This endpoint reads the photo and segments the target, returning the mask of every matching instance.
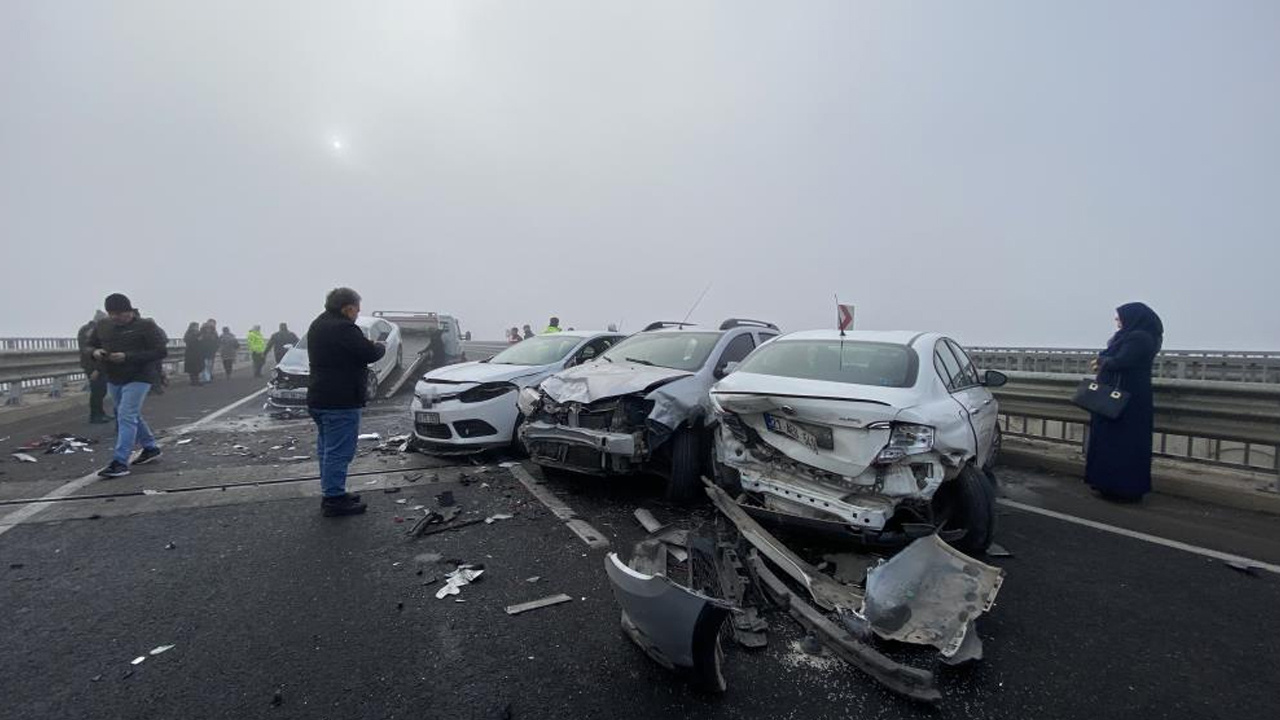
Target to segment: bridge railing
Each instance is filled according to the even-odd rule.
[[[1280,352],[1264,351],[1206,351],[1170,350],[1161,352],[1157,357],[1153,371],[1155,377],[1173,379],[1280,384]],[[967,348],[975,363],[985,369],[1042,373],[1089,374],[1089,364],[1098,355],[1099,349],[997,347]]]
[[[1153,382],[1155,413],[1153,449],[1154,455],[1274,475],[1277,491],[1280,487],[1280,387],[1253,383],[1166,379],[1157,379]],[[1082,375],[1009,371],[1010,383],[993,391],[1000,405],[1000,424],[1004,435],[1073,445],[1083,449],[1087,442],[1089,415],[1070,401]]]

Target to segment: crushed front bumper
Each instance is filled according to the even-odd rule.
[[[643,431],[626,433],[567,426],[532,420],[521,427],[521,437],[533,460],[539,464],[595,474],[629,471],[632,466],[643,461]]]

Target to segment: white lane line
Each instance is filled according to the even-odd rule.
[[[54,504],[50,502],[37,502],[23,507],[12,512],[0,519],[0,536]],[[96,471],[83,477],[70,481],[42,496],[40,500],[50,500],[70,495],[99,479]],[[266,392],[266,387],[178,429],[177,433],[187,432],[205,423],[217,418]]]
[[[563,521],[570,530],[592,548],[602,548],[610,546],[609,540],[587,522],[577,517],[574,511],[548,488],[539,482],[521,465],[517,464],[507,468],[516,479],[557,518]]]
[[[998,499],[997,504],[1118,535],[1207,557],[1229,563],[1234,563],[1255,568],[1280,575],[1280,566],[1233,554],[1218,551],[1132,530],[1070,515],[1007,499]]]

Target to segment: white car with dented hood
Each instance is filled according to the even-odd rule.
[[[512,445],[516,442],[516,429],[523,419],[517,407],[517,395],[521,389],[537,385],[553,373],[585,363],[597,357],[624,337],[620,333],[593,331],[568,331],[536,336],[522,341],[486,360],[458,364],[432,370],[417,382],[411,408],[415,446],[424,452],[435,454],[467,453]]]
[[[731,491],[741,491],[744,508],[765,519],[854,534],[868,544],[896,545],[935,531],[964,552],[983,552],[990,543],[994,529],[994,486],[987,474],[1000,444],[996,402],[987,388],[1005,384],[1005,375],[991,370],[981,376],[959,343],[937,333],[808,331],[782,336],[760,347],[711,390],[712,403],[721,422],[717,438],[718,482]]]

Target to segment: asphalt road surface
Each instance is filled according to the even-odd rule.
[[[804,653],[801,632],[784,612],[769,612],[768,648],[750,651],[725,643],[726,694],[700,693],[653,663],[623,636],[602,562],[610,549],[626,556],[644,533],[630,514],[647,506],[662,521],[697,528],[715,517],[709,505],[686,508],[665,505],[653,480],[547,480],[546,486],[610,541],[610,548],[591,549],[492,457],[483,464],[382,451],[364,442],[349,484],[369,501],[366,516],[336,519],[320,517],[310,421],[268,419],[257,396],[193,428],[189,426],[260,389],[260,381],[241,376],[203,388],[176,387],[147,401],[147,419],[167,432],[163,460],[116,481],[83,480],[63,499],[15,519],[28,503],[89,474],[108,460],[111,426],[87,426],[79,409],[0,427],[6,447],[54,432],[101,438],[93,453],[38,456],[36,465],[4,459],[0,476],[0,718],[848,718],[1271,718],[1280,713],[1280,576],[1265,568],[1248,573],[1229,567],[1213,550],[1280,565],[1278,519],[1156,496],[1139,508],[1095,501],[1075,479],[1011,470],[1001,472],[1002,494],[1021,506],[1001,505],[998,540],[1014,557],[989,560],[1008,572],[996,606],[978,622],[987,657],[967,668],[941,668],[928,653],[885,645],[886,653],[936,671],[944,700],[932,709],[900,699],[833,657]],[[434,507],[445,490],[462,506],[461,521],[512,515],[413,540],[405,532],[421,505]],[[407,396],[371,405],[364,428],[387,436],[408,430]],[[1027,511],[1023,504],[1204,548],[1207,555]],[[454,597],[434,597],[456,562],[483,564],[485,574]],[[510,617],[504,607],[558,593],[573,596],[570,602]]]

